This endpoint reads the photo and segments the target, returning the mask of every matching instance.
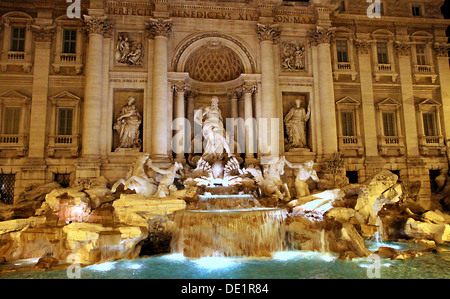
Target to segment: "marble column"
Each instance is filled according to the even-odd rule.
[[[231,117],[233,120],[233,124],[238,124],[238,119],[239,115],[238,108],[238,102],[239,94],[238,92],[234,92],[230,95],[231,109]],[[234,141],[232,149],[233,153],[237,153],[238,130],[237,125],[233,126],[233,135],[231,136],[233,141]]]
[[[103,35],[107,33],[111,27],[106,16],[84,16],[85,25],[85,29],[89,36],[89,43],[87,51],[87,61],[85,71],[85,94],[83,114],[82,141],[82,149],[81,153],[83,158],[98,158],[100,154],[100,148],[101,122],[102,86],[103,80],[102,76],[103,66]]]
[[[152,19],[147,24],[147,29],[154,39],[152,88],[152,102],[151,151],[152,158],[157,162],[166,162],[169,158],[168,154],[169,150],[167,136],[166,136],[168,124],[167,118],[168,110],[167,100],[168,98],[168,79],[167,75],[168,63],[168,52],[167,54],[168,39],[170,35],[172,26],[172,21],[169,19],[163,19]]]
[[[184,145],[183,143],[187,142],[186,138],[185,129],[185,98],[186,86],[183,84],[178,84],[174,86],[175,93],[176,91],[175,104],[175,134],[178,135],[183,134],[183,140],[177,139],[177,144],[173,144],[173,149],[176,154],[176,162],[185,162],[184,151]],[[179,141],[184,141],[180,144]]]
[[[406,117],[413,116],[416,114],[416,110],[414,96],[413,82],[410,51],[410,44],[398,42],[396,45],[398,57],[399,76],[401,84],[402,101],[403,112]],[[419,156],[419,146],[417,125],[416,121],[410,121],[406,120],[404,123],[405,127],[405,134],[406,152],[408,157],[415,157]]]
[[[338,151],[335,106],[334,90],[331,59],[330,44],[334,36],[334,32],[332,29],[320,27],[309,34],[310,40],[313,46],[317,46],[317,53],[319,77],[318,83],[319,87],[320,115],[322,119],[328,121],[322,122],[322,138],[323,142],[322,146],[324,155],[330,155]]]
[[[19,193],[32,184],[40,184],[46,182],[46,176],[47,168],[45,160],[45,148],[47,132],[47,109],[49,82],[49,74],[51,41],[54,34],[54,29],[44,26],[36,25],[32,27],[35,45],[34,69],[32,89],[31,111],[30,116],[30,128],[28,156],[17,177],[15,197],[17,201]],[[45,20],[37,19],[36,23],[39,23]],[[23,113],[21,119],[25,119]]]
[[[278,119],[277,110],[276,85],[275,78],[274,50],[273,47],[274,43],[278,40],[280,33],[277,25],[273,24],[258,24],[257,31],[258,37],[260,41],[261,57],[261,89],[262,97],[261,118],[267,122],[267,130],[258,130],[261,154],[260,157],[263,164],[272,157],[279,155],[279,131],[277,127],[272,127],[272,119]]]
[[[434,49],[436,54],[437,68],[437,72],[440,84],[440,92],[442,107],[443,124],[443,132],[447,149],[447,156],[450,161],[450,83],[450,73],[448,52],[450,48],[450,44],[444,43],[436,43]]]
[[[246,163],[253,162],[255,150],[254,131],[253,104],[253,93],[255,92],[256,86],[250,86],[244,85],[243,89],[244,95],[244,110],[245,132],[245,155]]]
[[[50,53],[52,37],[53,37],[55,29],[53,28],[47,28],[44,26],[33,26],[32,31],[34,36],[35,46],[34,72],[33,77],[30,126],[29,153],[28,157],[33,159],[44,159],[45,151],[44,145],[47,132],[46,131],[47,120],[46,122],[48,97],[49,79]]]
[[[195,95],[196,95],[193,91],[189,91],[187,96],[188,100],[187,109],[187,118],[189,122],[190,126],[190,135],[187,141],[189,142],[194,138],[193,133],[194,135],[194,119],[195,99]]]
[[[358,59],[360,79],[362,88],[361,89],[361,95],[364,135],[365,155],[371,157],[378,156],[377,128],[376,123],[376,115],[374,102],[373,85],[372,67],[370,51],[372,47],[372,43],[368,40],[358,40],[355,45],[358,50]]]

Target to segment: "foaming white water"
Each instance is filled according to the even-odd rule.
[[[276,252],[272,255],[274,260],[285,261],[293,259],[310,259],[308,260],[319,259],[327,262],[331,262],[337,259],[337,257],[329,253],[325,253],[313,251],[279,251],[281,252]]]
[[[105,263],[97,264],[86,267],[87,268],[94,271],[98,271],[102,272],[109,271],[115,268],[115,263],[113,262],[109,262]]]
[[[207,270],[212,270],[227,269],[238,265],[239,264],[235,259],[227,257],[205,257],[195,260],[194,262],[198,267]]]

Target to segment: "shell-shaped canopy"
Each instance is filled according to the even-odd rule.
[[[236,53],[228,47],[224,45],[219,41],[213,41],[205,44],[191,54],[186,63],[185,72],[189,73],[190,77],[195,80],[205,82],[224,82],[233,80],[239,77],[244,71],[244,67],[242,62]]]

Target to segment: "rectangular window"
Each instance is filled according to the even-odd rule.
[[[14,204],[15,174],[0,174],[0,194],[1,196],[0,201],[6,204]]]
[[[383,122],[383,126],[384,136],[396,136],[395,119],[395,113],[393,112],[383,112],[382,114]]]
[[[346,40],[336,40],[337,55],[338,61],[339,62],[344,62],[342,63],[349,62],[348,53],[348,44]]]
[[[389,64],[388,53],[388,47],[387,42],[377,42],[377,47],[378,63],[381,64]]]
[[[11,40],[10,51],[23,52],[24,52],[25,46],[25,27],[12,27],[11,30]]]
[[[58,111],[58,135],[72,135],[72,131],[73,113],[73,108],[59,108]]]
[[[419,65],[427,65],[426,56],[426,44],[418,44],[416,45],[417,63]]]
[[[342,135],[345,136],[355,136],[354,117],[354,113],[352,112],[341,112],[342,131]]]
[[[19,134],[20,114],[21,107],[6,107],[5,106],[4,111],[3,133],[4,134]]]
[[[66,54],[76,54],[76,50],[77,30],[73,29],[64,29],[63,32],[63,53]]]
[[[434,113],[423,113],[423,120],[424,132],[425,136],[437,136],[436,124],[435,115]]]
[[[412,8],[412,15],[415,16],[421,16],[421,7],[418,5],[413,5]]]

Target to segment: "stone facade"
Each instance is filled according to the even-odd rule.
[[[111,183],[124,176],[139,151],[150,153],[154,162],[165,166],[174,159],[185,163],[185,154],[173,152],[172,138],[176,133],[171,126],[173,119],[187,118],[193,125],[194,111],[207,105],[211,96],[218,96],[224,118],[257,119],[249,123],[242,156],[246,163],[266,163],[271,156],[284,155],[290,162],[303,162],[313,159],[319,167],[326,158],[338,151],[343,155],[347,171],[356,173],[359,182],[384,169],[393,170],[403,179],[422,181],[422,198],[426,201],[430,193],[430,172],[448,168],[447,145],[450,139],[450,75],[446,29],[450,23],[439,13],[443,0],[384,0],[380,18],[367,15],[370,3],[364,0],[312,0],[308,2],[272,0],[182,1],[173,0],[83,1],[80,19],[66,16],[67,2],[60,0],[48,4],[9,0],[0,2],[1,27],[0,36],[0,100],[1,106],[0,165],[2,176],[15,173],[15,199],[29,185],[52,181],[59,174],[76,178],[105,176]],[[139,134],[140,145],[132,148],[118,148],[119,138],[113,128],[117,116],[129,97],[135,98],[135,108],[142,117]],[[307,147],[290,149],[285,152],[287,139],[283,118],[298,98],[312,111],[306,125]],[[268,137],[260,125],[259,119],[274,119],[267,129],[276,133]]]

